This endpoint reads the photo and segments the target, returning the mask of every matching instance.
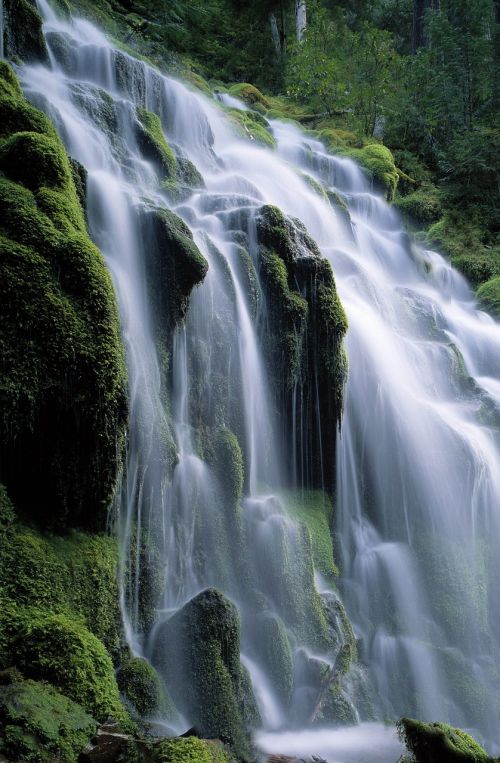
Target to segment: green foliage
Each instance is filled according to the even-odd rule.
[[[333,505],[330,497],[324,491],[316,490],[303,490],[301,491],[289,491],[282,494],[283,502],[288,512],[294,517],[301,520],[307,527],[311,537],[314,564],[315,568],[327,581],[332,582],[338,572],[334,558],[332,537],[333,517]]]
[[[169,704],[162,682],[157,672],[145,659],[138,657],[129,657],[122,664],[117,674],[118,687],[132,705],[138,715],[146,717],[160,715],[164,718],[172,716],[172,709]]]
[[[104,527],[114,487],[123,439],[126,414],[126,377],[118,316],[110,277],[101,255],[88,236],[68,157],[48,120],[25,102],[10,69],[1,61],[0,72],[0,112],[5,114],[10,133],[6,133],[3,121],[0,145],[0,206],[2,222],[0,229],[0,295],[1,315],[0,348],[4,362],[1,389],[0,440],[4,451],[2,477],[18,508],[44,522]]]
[[[18,607],[5,613],[7,632],[10,636],[7,652],[26,677],[49,682],[67,697],[80,705],[100,722],[112,717],[126,726],[130,726],[130,720],[120,700],[112,662],[102,643],[82,625],[78,621],[63,614],[55,614],[39,609]]]
[[[29,763],[52,763],[55,759],[74,763],[97,729],[97,725],[93,718],[84,711],[81,706],[59,693],[52,687],[43,683],[28,680],[0,686],[0,752],[10,760]]]
[[[473,738],[464,732],[443,723],[425,723],[409,718],[402,718],[398,723],[398,732],[400,737],[414,757],[415,763],[462,763],[493,763],[493,760]]]
[[[187,738],[171,739],[162,741],[157,753],[157,757],[158,763],[230,763],[231,756],[227,749],[221,744],[213,741],[201,740],[195,737],[189,737]]]
[[[477,292],[478,299],[481,305],[492,314],[495,318],[500,319],[500,277],[496,276],[480,286]]]
[[[27,62],[40,61],[46,61],[48,57],[42,30],[42,19],[35,3],[28,0],[4,0],[3,11],[5,24],[4,35],[5,56],[11,59],[17,57]]]
[[[403,214],[408,219],[412,222],[420,226],[426,226],[438,221],[442,213],[442,209],[440,197],[436,187],[432,185],[425,185],[423,184],[415,191],[404,196],[398,196],[395,200],[395,205]]]

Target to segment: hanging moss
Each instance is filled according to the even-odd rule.
[[[51,686],[38,682],[27,680],[0,686],[0,752],[9,760],[30,763],[51,763],[55,760],[62,760],[68,763],[76,763],[79,755],[97,729],[97,722],[77,704],[59,693]]]
[[[4,50],[6,57],[11,58],[18,57],[24,61],[29,62],[37,61],[48,62],[48,56],[42,30],[42,19],[33,0],[3,0],[3,8],[5,19]]]
[[[11,71],[2,61],[0,68],[0,110],[7,114],[12,135],[4,132],[0,145],[0,252],[1,286],[0,349],[3,361],[1,393],[0,441],[2,452],[1,477],[19,508],[44,523],[104,527],[121,456],[126,416],[126,376],[117,310],[111,281],[101,255],[88,236],[68,157],[46,118],[27,104]]]
[[[398,733],[412,755],[415,763],[465,763],[493,763],[493,759],[485,751],[471,736],[460,730],[443,723],[426,723],[408,718],[402,718],[398,723]]]
[[[242,711],[240,653],[240,629],[237,609],[224,595],[215,589],[207,589],[188,602],[180,611],[158,629],[154,647],[153,662],[167,679],[167,684],[179,709],[190,717],[203,736],[210,738],[220,738],[231,743],[237,755],[244,758],[248,751],[248,743],[243,724]]]

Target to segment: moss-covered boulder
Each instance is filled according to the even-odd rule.
[[[263,146],[270,148],[276,148],[276,141],[269,128],[268,122],[258,113],[251,111],[243,111],[236,109],[228,109],[228,115],[230,120],[235,129],[236,133],[243,137]]]
[[[377,187],[384,191],[387,200],[393,201],[399,179],[399,175],[394,162],[394,158],[391,152],[386,146],[376,143],[370,143],[361,148],[357,148],[341,149],[338,153],[343,156],[350,158],[360,164],[371,182]]]
[[[489,280],[478,288],[477,293],[477,297],[479,302],[482,307],[492,314],[495,318],[500,320],[500,276],[498,276]]]
[[[126,726],[130,725],[130,719],[121,702],[112,662],[102,643],[77,620],[62,614],[53,614],[39,609],[14,607],[2,614],[4,631],[7,635],[7,647],[4,655],[17,665],[26,677],[39,681],[46,681],[54,686],[67,697],[80,705],[98,721],[105,721],[109,716]]]
[[[263,95],[260,90],[253,85],[248,83],[236,83],[230,87],[229,92],[232,96],[240,99],[248,105],[252,107],[259,104],[266,109],[271,109],[271,101]]]
[[[74,763],[96,730],[98,724],[81,706],[61,694],[47,684],[27,680],[0,686],[0,753],[8,760],[30,763],[51,763],[56,760]]]
[[[137,141],[145,157],[155,163],[165,179],[171,181],[175,179],[177,162],[174,153],[165,138],[162,129],[160,118],[155,114],[141,107],[136,108],[138,120],[137,127]]]
[[[101,254],[89,239],[70,161],[52,126],[42,114],[27,104],[12,71],[0,61],[0,109],[7,121],[2,121],[0,147],[0,347],[3,363],[0,391],[0,419],[1,477],[18,508],[43,523],[104,528],[122,451],[127,408],[124,357],[114,291]]]
[[[41,61],[48,61],[48,56],[42,30],[42,19],[34,0],[3,0],[3,7],[5,28],[4,29],[4,50],[6,57],[11,58],[18,57],[26,62]]]
[[[146,275],[148,289],[151,297],[153,317],[159,341],[165,346],[170,348],[173,330],[185,318],[191,290],[204,279],[208,269],[208,264],[195,243],[191,231],[181,218],[169,210],[157,208],[147,207],[140,213],[143,232],[149,244],[147,248]]]
[[[398,733],[412,755],[415,763],[467,763],[493,763],[493,759],[486,752],[470,735],[445,723],[424,723],[420,721],[408,718],[402,718],[398,724]]]
[[[153,663],[165,678],[177,706],[191,721],[203,736],[209,738],[220,738],[231,743],[238,755],[245,756],[248,749],[242,711],[243,700],[241,689],[240,646],[240,628],[238,610],[224,595],[215,589],[207,589],[188,602],[180,611],[158,629],[154,644]]]
[[[291,443],[296,436],[297,463],[292,465],[292,469],[300,469],[299,481],[305,486],[333,485],[335,437],[318,438],[318,431],[334,432],[340,420],[343,403],[343,392],[346,375],[346,359],[342,344],[347,325],[346,317],[337,294],[332,269],[300,221],[288,218],[276,207],[266,206],[261,208],[257,220],[259,274],[267,306],[268,324],[265,339],[265,350],[276,400],[283,423],[283,448],[292,455]],[[293,430],[292,423],[299,410],[293,410],[299,401],[301,413],[296,419],[298,425]]]
[[[117,681],[119,689],[134,709],[135,713],[142,717],[160,716],[164,719],[175,717],[175,711],[166,694],[161,678],[151,664],[143,658],[131,656],[123,662],[117,674]]]
[[[435,223],[442,216],[442,211],[441,202],[437,188],[430,184],[420,186],[417,190],[403,196],[399,196],[395,199],[394,204],[404,216],[408,220],[415,225],[422,227]]]
[[[0,555],[2,570],[0,578],[0,588],[5,602],[10,601],[21,607],[38,607],[56,613],[64,614],[81,622],[103,643],[112,655],[118,655],[121,638],[121,620],[117,579],[118,563],[118,550],[116,540],[106,535],[91,535],[74,531],[63,537],[43,534],[35,529],[10,523],[9,528],[0,533]]]
[[[293,669],[294,671],[292,652],[288,636],[283,622],[279,617],[269,614],[259,615],[257,628],[259,628],[262,654],[270,682],[285,707],[289,706],[292,696],[294,681]]]

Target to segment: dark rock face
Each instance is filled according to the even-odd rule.
[[[324,486],[331,489],[334,479],[335,447],[334,433],[341,419],[347,363],[342,343],[347,327],[346,317],[337,294],[332,270],[328,261],[321,257],[318,247],[298,220],[287,218],[275,207],[266,206],[261,209],[257,221],[259,247],[259,273],[266,299],[268,322],[266,329],[268,361],[277,405],[283,422],[282,445],[292,462],[290,444],[296,436],[297,464],[293,464],[299,484],[309,487]],[[295,416],[297,424],[295,434],[292,425]]]
[[[207,738],[219,738],[230,742],[239,756],[244,756],[247,748],[242,710],[243,701],[240,659],[240,630],[238,610],[222,593],[214,589],[207,589],[188,602],[177,614],[159,628],[154,645],[153,662],[172,688],[174,701],[181,711],[189,714],[200,734]]]

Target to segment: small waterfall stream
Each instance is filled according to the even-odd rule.
[[[238,605],[242,619],[242,660],[255,687],[264,729],[257,737],[263,749],[300,754],[323,752],[343,761],[361,752],[381,761],[399,751],[392,732],[366,722],[413,714],[432,720],[441,719],[476,730],[496,749],[498,734],[500,612],[496,601],[499,470],[500,327],[477,309],[467,283],[438,255],[412,246],[396,212],[373,192],[361,170],[349,160],[328,155],[323,146],[291,124],[271,123],[278,147],[274,153],[237,136],[218,104],[113,47],[101,32],[85,20],[60,21],[45,0],[39,0],[50,57],[50,71],[41,65],[23,66],[18,72],[27,97],[51,116],[70,154],[87,168],[88,225],[111,270],[119,302],[129,370],[130,414],[127,462],[121,493],[122,609],[129,643],[136,653],[151,658],[160,626],[202,589],[216,585]],[[290,471],[279,448],[279,428],[262,347],[263,308],[256,268],[256,217],[263,204],[272,204],[302,222],[332,265],[349,321],[347,348],[350,367],[342,429],[337,444],[336,548],[341,562],[340,593],[359,643],[362,680],[373,686],[371,711],[358,707],[355,672],[345,677],[344,697],[353,717],[365,722],[355,730],[331,732],[299,731],[307,719],[309,684],[301,678],[301,665],[316,661],[326,670],[332,668],[345,636],[340,625],[337,647],[328,653],[305,634],[313,619],[315,598],[340,604],[338,593],[319,587],[294,621],[286,603],[304,589],[303,538],[282,497]],[[154,211],[171,208],[186,222],[209,266],[204,282],[194,290],[185,322],[175,332],[169,355],[173,395],[166,404],[163,360],[158,348],[156,318],[146,284]],[[201,413],[210,421],[221,406],[240,443],[246,468],[240,548],[235,546],[219,482],[198,441]],[[174,203],[162,192],[155,167],[145,159],[137,142],[137,106],[159,114],[164,132],[178,156],[189,158],[202,174],[205,187]],[[290,704],[286,707],[266,670],[259,627],[266,617],[283,624],[293,654],[295,683]],[[156,622],[143,622],[144,563],[159,554],[166,583]],[[345,200],[351,219],[311,188],[301,173],[306,173]],[[175,440],[175,457],[169,470],[165,442]],[[188,726],[188,718],[169,723],[176,732]],[[320,430],[316,437],[332,441],[338,433]],[[191,382],[197,365],[200,389]],[[293,423],[301,419],[297,402]],[[203,506],[201,529],[197,507]]]

